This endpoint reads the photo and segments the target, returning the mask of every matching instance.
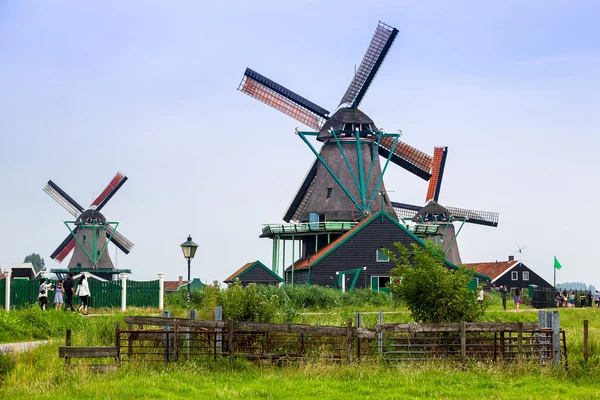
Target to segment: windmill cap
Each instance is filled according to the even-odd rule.
[[[76,219],[76,224],[79,224],[89,222],[99,222],[103,223],[106,222],[106,218],[98,211],[94,209],[89,209],[85,211]]]
[[[333,134],[329,131],[332,129],[336,131],[342,131],[347,124],[367,124],[372,131],[376,131],[378,130],[371,118],[358,109],[350,108],[347,107],[338,109],[326,122],[321,129],[316,140],[323,141],[334,138]]]

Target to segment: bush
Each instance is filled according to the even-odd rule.
[[[440,247],[428,244],[424,247],[415,244],[411,244],[412,258],[407,248],[400,243],[395,243],[398,255],[387,249],[385,251],[396,266],[391,272],[392,278],[388,287],[392,293],[405,303],[416,322],[430,322],[434,323],[466,321],[470,322],[478,320],[483,316],[484,308],[477,303],[477,293],[467,288],[473,277],[473,272],[464,268],[457,270],[450,270],[445,264],[444,254]]]

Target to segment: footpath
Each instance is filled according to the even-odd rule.
[[[0,344],[0,353],[11,352],[21,352],[30,350],[40,345],[49,343],[49,340],[43,340],[39,341],[22,342],[14,343],[8,343]]]

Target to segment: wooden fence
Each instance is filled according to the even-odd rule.
[[[543,328],[537,323],[469,323],[427,324],[379,324],[374,328],[353,327],[350,319],[345,327],[222,321],[209,321],[175,318],[141,317],[125,317],[126,329],[116,328],[116,346],[121,361],[131,361],[135,360],[169,362],[177,361],[182,358],[201,357],[241,356],[252,359],[290,360],[304,358],[316,358],[348,362],[379,357],[391,362],[442,360],[464,362],[469,360],[513,362],[519,360],[531,360],[556,365],[562,353],[566,356],[566,349],[564,331],[561,338],[551,329]]]

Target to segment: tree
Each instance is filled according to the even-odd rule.
[[[407,248],[400,243],[394,243],[398,254],[388,249],[384,249],[396,267],[391,270],[392,277],[388,286],[392,294],[405,303],[410,311],[413,319],[417,322],[429,322],[433,323],[466,321],[470,322],[479,320],[483,316],[484,307],[477,303],[477,293],[467,287],[473,278],[474,272],[463,268],[452,270],[445,265],[444,253],[440,247],[429,243],[424,247],[417,244],[411,244],[412,256]]]
[[[32,263],[34,267],[37,271],[41,271],[45,270],[45,264],[44,260],[39,254],[33,253],[31,254],[26,256],[24,260],[25,263],[30,262],[28,263]]]

